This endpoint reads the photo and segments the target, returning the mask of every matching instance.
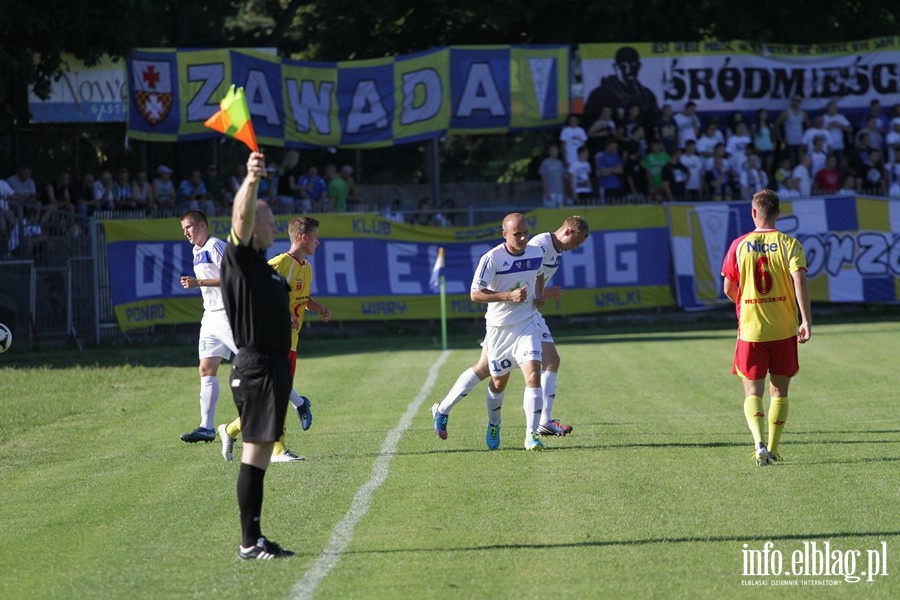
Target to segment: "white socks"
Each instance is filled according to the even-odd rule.
[[[219,392],[219,384],[217,376],[205,376],[200,378],[200,414],[201,418],[200,427],[207,429],[214,429],[214,420]]]
[[[489,424],[494,425],[500,425],[501,421],[501,411],[503,399],[505,392],[494,392],[489,384],[486,396],[486,402],[489,420]]]
[[[303,404],[303,401],[300,394],[299,394],[293,389],[291,389],[290,398],[290,402],[295,408]]]
[[[455,404],[470,393],[477,385],[481,381],[470,367],[460,375],[457,380],[448,393],[439,405],[438,410],[441,414],[448,415]]]
[[[543,401],[541,423],[546,423],[552,420],[552,410],[555,398],[556,390],[556,383],[557,373],[549,371],[542,371],[541,376],[541,384],[543,392]]]
[[[543,399],[542,388],[532,388],[526,387],[523,396],[523,405],[526,417],[526,434],[530,434],[538,429],[541,422],[541,416]]]

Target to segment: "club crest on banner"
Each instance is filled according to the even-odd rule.
[[[150,61],[134,59],[132,64],[133,82],[133,91],[135,103],[143,119],[151,125],[156,125],[162,122],[167,118],[173,104],[173,88],[170,63],[166,61]]]

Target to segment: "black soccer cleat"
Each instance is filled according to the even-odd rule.
[[[276,543],[268,540],[264,537],[260,537],[256,545],[249,548],[239,546],[238,558],[242,560],[268,560],[278,558],[284,558],[294,556],[294,552],[282,548]]]
[[[181,440],[187,443],[208,442],[213,442],[216,438],[216,431],[213,429],[207,429],[199,427],[189,433],[185,433],[180,436]]]

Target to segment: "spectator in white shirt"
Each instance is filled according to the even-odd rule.
[[[579,117],[576,115],[570,115],[567,126],[562,129],[560,135],[559,139],[561,143],[563,159],[568,166],[578,161],[578,155],[579,149],[583,147],[587,141],[588,137],[586,132],[579,124]]]
[[[798,190],[802,197],[809,197],[812,192],[812,182],[811,165],[812,159],[810,154],[804,154],[800,159],[799,164],[792,170],[792,177],[798,182]]]
[[[740,174],[744,169],[746,158],[746,148],[751,145],[751,139],[748,133],[746,123],[741,122],[736,125],[735,133],[728,138],[725,149],[726,153],[729,155],[730,165],[733,171]],[[753,190],[754,193],[759,190]]]
[[[820,139],[824,140],[824,144],[823,149],[827,154],[830,150],[830,146],[832,138],[831,134],[824,126],[824,115],[817,115],[813,121],[813,126],[804,131],[802,139],[807,152],[812,152],[815,140]]]
[[[688,102],[682,111],[674,116],[678,131],[678,140],[679,148],[684,149],[688,140],[696,141],[701,128],[701,124],[699,119],[696,114],[696,104],[693,102]]]
[[[845,143],[845,137],[852,134],[852,127],[848,119],[842,114],[838,112],[838,106],[836,101],[830,101],[827,106],[823,121],[823,127],[830,132],[831,140],[831,152],[837,156],[839,165],[843,160],[846,146]]]

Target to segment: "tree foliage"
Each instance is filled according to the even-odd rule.
[[[0,5],[0,25],[5,34],[0,40],[0,65],[7,76],[30,85],[40,96],[47,93],[51,79],[65,66],[61,58],[66,52],[90,64],[104,54],[124,57],[131,48],[145,46],[264,46],[277,48],[284,54],[312,60],[336,61],[398,55],[451,44],[579,43],[583,42],[724,40],[737,39],[762,42],[799,43],[846,41],[900,33],[896,0],[795,0],[791,2],[766,0],[749,4],[743,0],[635,0],[629,3],[604,3],[567,0],[435,0],[407,4],[392,0],[126,0],[52,0],[15,4],[8,0]]]
[[[307,59],[332,61],[388,56],[454,44],[577,43],[585,42],[730,40],[741,39],[753,42],[807,43],[855,40],[900,33],[897,17],[898,5],[894,0],[808,0],[747,2],[743,0],[637,0],[625,3],[543,0],[431,0],[419,3],[401,3],[390,0],[331,0],[327,1],[245,0],[238,16],[231,21],[228,34],[235,41],[278,47],[282,52]]]
[[[49,0],[25,2],[6,0],[0,3],[0,103],[0,131],[9,131],[11,122],[27,123],[27,92],[29,87],[43,97],[49,90],[51,81],[65,68],[64,55],[70,54],[90,65],[105,54],[120,58],[136,47],[274,47],[283,55],[309,60],[336,61],[393,56],[448,45],[471,45],[605,42],[746,40],[752,42],[801,44],[848,41],[900,34],[898,0],[807,0],[747,2],[743,0],[635,0],[615,3],[578,0],[430,0],[421,3],[384,0]],[[479,156],[506,156],[505,148],[490,148],[469,139],[464,148],[447,148],[471,157],[473,165],[485,163]],[[508,163],[517,157],[503,158]]]
[[[169,14],[155,15],[146,7],[149,3],[132,0],[50,0],[45,2],[22,3],[13,8],[13,2],[5,2],[0,9],[0,21],[4,34],[0,40],[0,60],[4,73],[30,85],[39,96],[46,96],[52,79],[66,67],[62,55],[69,54],[91,65],[105,54],[122,57],[136,44],[166,38],[162,34],[165,29],[164,23]]]

